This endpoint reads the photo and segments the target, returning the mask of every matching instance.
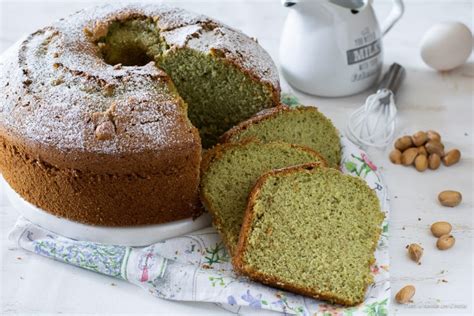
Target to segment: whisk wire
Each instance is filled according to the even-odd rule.
[[[389,90],[385,89],[381,89],[375,94],[368,97],[364,106],[352,113],[349,119],[349,123],[347,127],[347,135],[354,141],[362,145],[371,146],[381,148],[386,147],[392,138],[395,131],[397,109],[395,105],[393,93]]]
[[[346,133],[349,138],[360,145],[382,148],[386,147],[393,137],[396,127],[396,119],[397,111],[394,100],[394,96],[405,76],[405,70],[401,65],[394,63],[389,68],[379,83],[377,92],[367,98],[364,106],[360,108],[350,115],[349,121],[347,126]]]

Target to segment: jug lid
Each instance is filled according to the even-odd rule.
[[[329,2],[348,9],[355,10],[360,10],[370,3],[370,0],[329,0]]]
[[[373,0],[325,0],[327,1],[334,4],[339,6],[345,8],[352,10],[361,10],[371,2]],[[305,0],[282,0],[282,4],[286,7],[290,7],[301,2],[305,2]],[[314,1],[312,0],[307,0],[310,1]]]

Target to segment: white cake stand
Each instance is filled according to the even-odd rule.
[[[5,193],[12,206],[23,216],[32,222],[48,230],[63,236],[79,240],[108,244],[131,246],[145,246],[156,242],[188,233],[209,226],[211,222],[210,214],[206,213],[195,219],[186,219],[163,224],[123,227],[92,226],[71,221],[48,213],[26,201],[11,188],[4,179],[0,175],[0,187]]]

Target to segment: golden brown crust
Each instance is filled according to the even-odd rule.
[[[0,133],[0,169],[4,178],[14,190],[29,202],[54,215],[87,224],[111,226],[125,226],[157,224],[198,216],[203,210],[199,200],[198,192],[200,151],[193,149],[176,156],[173,166],[163,162],[161,168],[156,168],[154,173],[145,172],[127,173],[96,173],[55,166],[46,161],[33,150],[16,139],[6,137]]]
[[[260,142],[251,139],[247,139],[243,141],[236,143],[228,143],[218,144],[211,149],[207,150],[203,156],[201,164],[201,175],[205,175],[213,161],[220,159],[225,151],[233,148],[240,147],[246,144],[251,143],[258,143]],[[214,226],[220,234],[227,249],[231,255],[235,252],[234,246],[230,244],[225,235],[221,231],[221,224],[219,220],[217,215],[218,211],[213,208],[208,198],[201,188],[200,193],[200,198],[203,205],[208,212],[212,214],[213,220],[213,224]],[[281,142],[271,142],[274,143],[283,143],[288,145],[293,148],[301,149],[311,154],[320,161],[317,165],[322,166],[327,166],[326,160],[317,152],[310,148],[298,145]]]
[[[269,177],[277,175],[288,174],[295,172],[305,171],[310,172],[317,168],[322,168],[316,163],[308,163],[300,165],[277,169],[267,172],[258,179],[249,195],[247,207],[245,213],[237,247],[232,259],[232,263],[236,272],[249,277],[254,280],[268,285],[286,290],[295,293],[347,306],[354,306],[363,302],[363,300],[354,302],[345,300],[330,293],[317,291],[308,287],[302,287],[287,283],[276,277],[264,274],[246,265],[244,261],[244,255],[247,245],[252,223],[254,219],[254,208],[257,197],[262,187]],[[374,245],[372,252],[375,250],[379,237],[380,229],[374,236]],[[365,287],[365,292],[369,284],[368,282]],[[373,263],[372,259],[369,264]]]
[[[283,104],[279,104],[279,105],[272,108],[265,109],[255,114],[255,115],[233,127],[226,132],[220,137],[219,142],[224,143],[230,142],[232,138],[243,130],[247,129],[250,126],[258,123],[266,119],[277,115],[278,113],[291,110],[292,109]]]
[[[278,106],[271,108],[265,109],[257,113],[250,118],[240,123],[232,128],[226,132],[220,137],[219,141],[223,143],[231,141],[233,137],[237,135],[241,132],[249,127],[260,123],[261,122],[274,117],[283,112],[298,111],[306,111],[319,112],[318,107],[308,106],[289,107],[283,104],[279,104]]]

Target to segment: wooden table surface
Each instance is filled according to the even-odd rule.
[[[425,66],[419,55],[419,43],[424,32],[434,23],[447,20],[460,20],[473,29],[473,9],[471,1],[412,0],[407,2],[405,15],[401,21],[384,39],[385,66],[397,61],[407,69],[407,77],[399,92],[397,103],[399,114],[398,135],[431,129],[439,130],[448,148],[458,147],[462,153],[462,161],[453,167],[419,173],[415,169],[392,165],[387,158],[389,150],[369,150],[369,155],[381,169],[390,191],[391,200],[390,241],[392,296],[404,285],[413,284],[416,288],[414,303],[402,306],[392,301],[390,312],[397,315],[435,314],[442,315],[473,315],[473,176],[473,123],[474,59],[472,55],[467,64],[449,73],[437,73]],[[156,299],[132,285],[50,260],[15,248],[7,239],[8,232],[15,222],[17,215],[0,191],[0,314],[27,313],[88,313],[111,314],[120,313],[215,314],[228,313],[212,304],[181,303]],[[278,63],[279,38],[286,12],[278,0],[262,1],[177,1],[179,6],[212,16],[257,38]],[[0,1],[0,53],[22,36],[61,17],[97,2],[85,1]],[[345,98],[324,99],[295,92],[303,103],[316,105],[333,120],[339,128],[343,129],[351,112],[363,104],[368,92]],[[452,249],[442,252],[437,249],[428,226],[440,219],[452,223],[456,244]],[[446,189],[454,189],[463,193],[463,203],[457,208],[441,207],[437,201],[437,193]],[[421,266],[407,258],[405,246],[416,241],[425,248]],[[390,1],[376,0],[375,6],[378,16],[385,17],[390,7]],[[282,78],[283,91],[291,90]]]

